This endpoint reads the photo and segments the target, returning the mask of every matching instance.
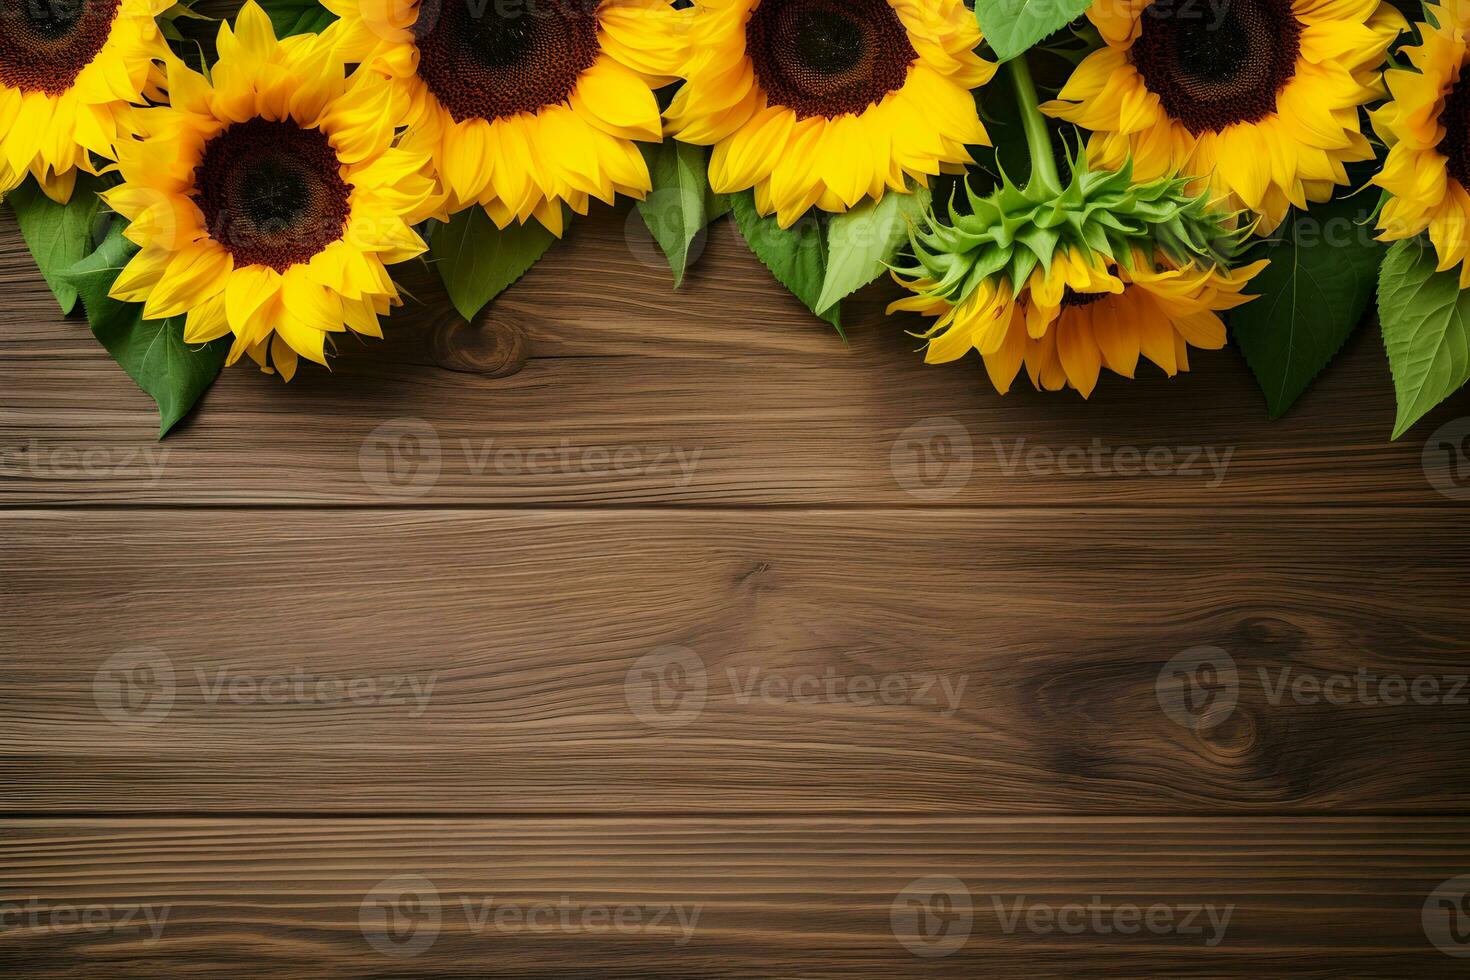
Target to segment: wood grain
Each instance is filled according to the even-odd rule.
[[[1380,340],[1366,329],[1288,418],[1272,423],[1240,357],[1233,351],[1197,352],[1193,375],[1105,381],[1089,403],[1072,394],[993,393],[976,361],[926,368],[905,331],[919,322],[881,316],[889,287],[875,287],[849,311],[849,347],[784,294],[727,226],[718,225],[698,271],[677,294],[635,220],[622,210],[598,212],[472,327],[451,312],[430,269],[405,265],[401,274],[421,303],[394,316],[386,343],[348,344],[330,371],[308,370],[289,386],[249,369],[227,371],[197,418],[159,448],[154,409],[77,321],[61,320],[7,218],[0,222],[0,267],[8,299],[0,318],[0,502],[11,504],[390,505],[403,502],[502,507],[615,503],[711,505],[911,505],[915,448],[937,445],[939,462],[955,450],[930,436],[960,431],[969,443],[968,468],[936,499],[951,505],[1076,505],[1261,506],[1302,501],[1451,506],[1424,478],[1424,440],[1443,422],[1470,413],[1470,393],[1461,392],[1397,444],[1389,441],[1394,399]],[[379,427],[403,419],[431,432],[439,444],[439,472],[432,487],[409,496],[364,479],[359,454],[386,438]],[[609,465],[610,459],[678,453],[698,461],[691,469]],[[155,472],[117,461],[166,449],[166,463]],[[549,457],[555,465],[528,466],[525,459]],[[102,463],[87,470],[74,463],[83,456]]]
[[[1426,896],[1470,868],[1467,692],[1470,546],[1461,489],[1437,492],[1430,432],[1470,412],[1470,392],[1457,394],[1399,443],[1389,443],[1394,401],[1379,338],[1364,330],[1286,419],[1274,422],[1236,352],[1197,353],[1191,376],[1103,382],[1093,397],[991,392],[976,362],[925,368],[877,285],[851,306],[846,346],[773,284],[726,222],[710,234],[704,259],[680,293],[630,210],[597,212],[474,325],[452,314],[427,265],[400,269],[415,298],[379,344],[356,344],[288,386],[249,370],[227,371],[196,417],[158,445],[154,409],[76,320],[62,320],[6,214],[0,221],[0,863],[0,975],[22,977],[971,977],[1462,977],[1425,931]],[[1003,923],[1019,907],[1231,907],[1219,945],[1199,933],[1060,932]],[[893,931],[893,907],[911,884],[935,875],[959,880],[974,916],[948,956],[915,956]],[[372,946],[381,884],[416,875],[440,927],[419,955],[395,958]],[[648,920],[665,906],[685,911],[654,926],[533,929],[476,917],[548,904]],[[1437,679],[1430,699],[1321,698],[1323,680]],[[167,913],[156,943],[145,928],[82,928],[71,914],[116,917],[135,907]],[[1211,659],[1188,689],[1172,666],[1181,654]],[[1186,691],[1211,707],[1180,713]]]
[[[1300,677],[1466,675],[1468,528],[1460,515],[1439,510],[1333,510],[1252,516],[1191,511],[949,511],[678,512],[248,511],[9,512],[0,524],[12,546],[0,601],[0,804],[13,811],[672,812],[1441,812],[1465,806],[1470,686],[1447,680],[1438,703],[1307,703],[1273,690]],[[1156,683],[1170,658],[1203,644],[1226,649],[1238,669],[1239,706],[1217,725],[1176,724],[1161,708]],[[152,650],[173,666],[175,700],[155,725],[116,725],[98,710],[99,672],[132,649]],[[692,650],[706,674],[703,709],[670,728],[653,697],[650,656],[669,644]],[[313,685],[321,678],[385,685],[356,704]],[[866,684],[909,677],[884,703]],[[669,686],[671,708],[686,704],[677,677]]]
[[[0,964],[18,977],[155,977],[186,963],[196,977],[390,976],[621,977],[1194,976],[1449,977],[1461,963],[1430,946],[1421,917],[1426,898],[1441,883],[1470,869],[1470,827],[1463,820],[1354,820],[778,819],[756,822],[705,817],[685,820],[544,819],[401,821],[53,820],[0,823],[0,901],[39,909],[25,927],[0,931]],[[919,939],[903,917],[895,934],[892,909],[906,888],[929,875],[957,879],[973,912],[968,933],[959,931],[943,957],[915,957],[896,938]],[[1041,918],[1007,925],[1017,908],[1098,904],[1108,929],[1114,907],[1159,907],[1157,931],[1100,932],[1090,918],[1064,932]],[[421,898],[416,947],[386,944],[379,910],[405,887]],[[117,916],[108,930],[49,925],[53,910],[92,907]],[[122,922],[122,909],[152,909],[158,930]],[[622,915],[623,929],[610,928],[597,910]],[[546,906],[527,927],[515,913]],[[1213,907],[1216,926],[1193,906]],[[378,952],[368,935],[399,954]]]

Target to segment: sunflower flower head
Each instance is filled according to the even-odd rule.
[[[1194,176],[1225,209],[1246,209],[1261,216],[1256,228],[1264,235],[1279,226],[1289,208],[1330,200],[1335,186],[1349,183],[1345,164],[1373,159],[1373,150],[1361,130],[1360,109],[1382,95],[1381,71],[1387,50],[1404,27],[1404,19],[1390,4],[1376,0],[1232,0],[1224,6],[1204,0],[1098,0],[1087,12],[1106,45],[1085,58],[1047,112],[1093,132],[1090,147],[1099,166],[1115,168],[1129,157],[1143,180],[1174,173]]]
[[[17,187],[30,173],[46,194],[60,204],[69,201],[79,172],[96,173],[92,154],[112,160],[116,143],[134,133],[135,109],[151,93],[157,95],[162,77],[157,64],[168,48],[154,18],[174,0],[0,0],[0,196]]]
[[[942,172],[958,172],[972,160],[967,146],[989,144],[972,91],[990,80],[996,68],[974,53],[982,40],[973,13],[959,0],[695,0],[683,73],[687,81],[674,98],[668,114],[668,130],[682,142],[714,146],[709,177],[715,193],[732,193],[753,189],[757,209],[788,227],[812,207],[842,213],[866,198],[877,199],[889,190],[903,192],[909,179],[922,183]]]
[[[662,140],[662,124],[655,89],[673,80],[683,55],[682,17],[669,0],[543,0],[492,4],[479,0],[323,0],[339,18],[325,34],[349,63],[363,63],[393,79],[409,101],[409,142],[432,159],[442,187],[441,219],[472,206],[482,206],[499,227],[535,219],[559,236],[564,228],[564,205],[585,215],[593,198],[610,203],[620,194],[642,199],[651,189],[650,173],[637,143]]]
[[[311,35],[276,40],[268,16],[252,1],[241,10],[234,28],[222,25],[218,40],[219,59],[206,78],[171,56],[166,64],[170,104],[143,111],[143,139],[118,145],[122,184],[103,194],[106,203],[131,222],[124,235],[140,248],[110,289],[113,299],[142,303],[148,320],[185,315],[185,342],[202,343],[233,334],[229,364],[245,356],[291,380],[302,357],[325,366],[328,336],[348,332],[381,338],[379,318],[402,301],[385,267],[423,253],[427,247],[410,225],[425,218],[434,201],[427,158],[396,145],[404,107],[390,82],[374,72],[348,73],[332,48]]]
[[[1461,288],[1470,288],[1470,156],[1470,78],[1464,68],[1470,60],[1470,0],[1453,0],[1425,8],[1430,21],[1418,26],[1420,43],[1401,50],[1410,67],[1391,69],[1384,74],[1391,100],[1372,115],[1375,131],[1390,148],[1383,168],[1373,181],[1387,192],[1379,217],[1380,238],[1391,241],[1412,238],[1427,231],[1438,257],[1440,272],[1459,266]]]
[[[895,267],[894,277],[914,294],[892,303],[888,312],[907,310],[936,318],[923,334],[928,363],[952,362],[974,349],[982,356],[995,389],[1006,393],[1024,364],[1035,387],[1051,391],[1070,386],[1089,397],[1103,367],[1131,379],[1141,354],[1171,375],[1188,368],[1187,347],[1217,349],[1225,343],[1225,328],[1217,313],[1249,300],[1240,290],[1266,263],[1262,261],[1232,272],[1226,271],[1244,236],[1234,216],[1210,207],[1205,196],[1188,192],[1189,178],[1169,176],[1135,184],[1129,160],[1116,170],[1090,170],[1084,153],[1077,154],[1067,182],[1034,179],[1021,189],[1003,175],[998,190],[981,199],[966,185],[965,209],[952,201],[946,218],[934,214],[911,235],[911,259]]]

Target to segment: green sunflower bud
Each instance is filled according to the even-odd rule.
[[[1102,256],[1129,269],[1135,249],[1150,257],[1161,253],[1181,266],[1192,263],[1227,267],[1249,233],[1236,214],[1212,208],[1205,196],[1188,193],[1189,177],[1165,177],[1138,184],[1133,181],[1131,159],[1116,171],[1090,169],[1083,149],[1070,162],[1071,180],[1058,192],[1051,180],[1032,180],[1022,189],[1002,172],[1000,188],[982,198],[964,181],[967,208],[952,196],[945,219],[932,209],[920,227],[910,230],[910,254],[892,267],[897,276],[934,283],[922,292],[959,304],[992,276],[1023,285],[1038,265],[1048,272],[1054,256],[1074,248],[1084,253]]]

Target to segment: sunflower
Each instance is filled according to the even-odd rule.
[[[903,192],[910,178],[921,184],[940,172],[956,172],[972,161],[967,146],[989,143],[972,91],[991,79],[996,68],[974,54],[981,40],[973,14],[958,0],[698,0],[690,25],[686,79],[668,113],[668,131],[683,142],[714,146],[709,183],[718,194],[753,189],[758,209],[788,227],[813,205],[830,212],[844,212],[865,198],[877,199],[889,190]]]
[[[916,294],[893,302],[888,312],[907,310],[938,318],[934,326],[920,335],[927,340],[926,363],[943,363],[959,359],[973,349],[981,353],[991,382],[1000,393],[1007,393],[1023,363],[1034,386],[1051,392],[1069,386],[1090,397],[1102,367],[1132,379],[1140,354],[1172,376],[1188,369],[1188,348],[1220,349],[1227,338],[1219,313],[1251,300],[1240,291],[1267,263],[1263,260],[1229,272],[1217,266],[1190,263],[1179,267],[1162,255],[1135,251],[1125,265],[1074,249],[1054,254],[1049,270],[1037,266],[1018,295],[1004,277],[988,278],[957,305],[932,292],[932,280],[903,281]]]
[[[144,110],[143,140],[118,145],[123,184],[102,195],[109,206],[131,221],[125,236],[141,247],[110,289],[114,299],[141,303],[149,320],[188,314],[183,334],[187,343],[203,343],[234,333],[229,364],[244,354],[292,379],[300,356],[325,365],[327,334],[347,331],[381,338],[379,317],[401,302],[384,266],[421,254],[426,246],[410,225],[424,217],[434,192],[426,158],[393,146],[403,107],[386,79],[368,71],[347,76],[334,52],[310,35],[277,41],[267,15],[252,1],[241,10],[234,29],[222,25],[218,39],[219,58],[207,79],[170,56],[166,68],[171,105]]]
[[[1228,0],[1224,6],[1202,0],[1106,0],[1087,11],[1107,45],[1085,58],[1047,112],[1093,132],[1089,146],[1094,163],[1114,167],[1130,154],[1141,179],[1174,172],[1198,176],[1228,210],[1248,209],[1262,216],[1257,230],[1265,234],[1279,225],[1289,207],[1329,200],[1334,186],[1349,183],[1343,164],[1372,159],[1374,154],[1360,127],[1360,107],[1383,94],[1379,72],[1387,49],[1405,25],[1401,14],[1380,0]]]
[[[323,0],[340,19],[326,32],[348,61],[367,63],[396,79],[408,96],[410,140],[432,157],[446,198],[440,217],[480,204],[499,227],[535,218],[559,236],[563,229],[563,203],[585,215],[592,197],[610,204],[619,193],[642,199],[652,187],[649,172],[636,141],[661,141],[661,117],[654,90],[674,79],[682,52],[678,16],[668,0],[550,0],[532,3],[489,3],[473,0]]]
[[[0,196],[11,191],[32,173],[48,197],[63,205],[70,199],[79,171],[97,173],[90,154],[113,159],[115,142],[133,132],[134,104],[143,102],[145,93],[157,93],[161,76],[155,60],[162,58],[167,47],[154,17],[172,4],[172,0],[0,0],[0,151]]]
[[[1389,192],[1378,221],[1383,240],[1409,239],[1427,230],[1438,255],[1440,272],[1460,265],[1460,288],[1470,288],[1470,264],[1465,261],[1470,250],[1470,80],[1463,75],[1467,57],[1467,33],[1470,29],[1470,4],[1464,0],[1426,9],[1434,22],[1420,25],[1421,44],[1403,49],[1415,71],[1394,68],[1384,75],[1392,100],[1372,114],[1375,130],[1390,147],[1384,167],[1374,182]]]

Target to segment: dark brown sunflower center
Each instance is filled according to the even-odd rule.
[[[121,0],[0,0],[0,84],[21,90],[61,94],[73,85],[77,77],[94,59],[106,43]]]
[[[594,65],[599,54],[598,25],[593,0],[548,0],[524,3],[501,0],[423,0],[415,33],[420,56],[418,74],[455,120],[505,118],[567,101],[581,75]]]
[[[886,0],[761,0],[746,26],[747,51],[759,82],[771,104],[792,108],[799,118],[860,114],[903,86],[917,55],[898,16]]]
[[[1062,309],[1084,307],[1099,301],[1112,294],[1105,292],[1078,292],[1068,287],[1064,291],[1061,303]]]
[[[1449,176],[1465,187],[1470,189],[1470,85],[1466,84],[1466,74],[1462,68],[1460,74],[1445,101],[1440,120],[1445,129],[1445,134],[1436,148],[1446,157]]]
[[[1257,121],[1275,112],[1277,95],[1295,73],[1302,27],[1292,13],[1291,0],[1226,0],[1223,7],[1215,0],[1156,0],[1143,12],[1140,36],[1132,46],[1131,56],[1147,87],[1159,96],[1166,113],[1195,134],[1218,131],[1236,123]]]
[[[341,177],[339,160],[326,135],[317,129],[304,129],[294,123],[254,119],[233,125],[208,141],[194,175],[195,201],[203,213],[209,234],[232,253],[237,266],[264,265],[281,272],[293,265],[303,263],[342,237],[350,210],[350,187]]]

